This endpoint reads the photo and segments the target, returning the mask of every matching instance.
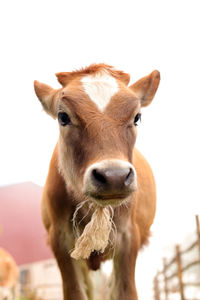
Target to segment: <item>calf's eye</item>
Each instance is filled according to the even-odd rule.
[[[134,125],[137,126],[138,126],[138,122],[141,121],[141,113],[139,113],[135,116],[134,121]]]
[[[69,117],[66,113],[62,112],[58,113],[58,120],[61,126],[65,126],[71,124],[71,121]]]

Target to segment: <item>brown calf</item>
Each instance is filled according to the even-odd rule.
[[[48,232],[51,246],[56,258],[62,275],[64,300],[79,300],[94,299],[89,274],[90,269],[95,270],[99,268],[102,261],[113,257],[113,282],[109,298],[113,300],[137,300],[137,295],[135,284],[135,267],[137,255],[141,246],[147,242],[149,234],[149,230],[154,218],[156,203],[156,196],[154,178],[150,166],[141,154],[134,148],[137,132],[137,124],[141,117],[140,108],[150,104],[155,94],[159,84],[160,76],[158,71],[154,71],[149,75],[129,86],[129,75],[104,64],[99,64],[74,72],[65,72],[56,74],[63,88],[56,90],[35,80],[35,91],[45,110],[54,118],[58,118],[60,130],[60,136],[51,160],[50,167],[42,198],[42,213],[44,224]],[[70,251],[74,248],[75,242],[72,220],[77,205],[86,200],[86,204],[79,209],[77,215],[80,233],[91,219],[90,203],[112,207],[114,212],[113,221],[116,228],[116,235],[114,244],[111,242],[103,253],[93,252],[87,260],[75,260],[70,257]]]

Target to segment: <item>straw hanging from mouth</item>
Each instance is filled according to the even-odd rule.
[[[71,257],[75,259],[87,259],[93,251],[98,251],[102,253],[103,253],[109,242],[109,237],[112,227],[113,222],[112,221],[112,217],[110,211],[108,207],[102,207],[98,206],[95,210],[91,218],[91,220],[85,227],[82,234],[81,235],[77,240],[75,244],[75,248],[71,254]]]

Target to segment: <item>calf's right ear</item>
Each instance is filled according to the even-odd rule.
[[[35,80],[34,83],[34,88],[35,92],[43,107],[45,111],[55,119],[56,119],[57,115],[57,111],[56,107],[57,107],[58,96],[58,92],[59,90],[54,89],[47,85],[43,83],[41,83]]]

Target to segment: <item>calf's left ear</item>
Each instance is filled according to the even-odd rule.
[[[139,98],[141,102],[141,106],[147,106],[151,103],[156,92],[160,81],[160,72],[156,70],[155,69],[152,73],[146,76],[139,80],[129,87]]]

